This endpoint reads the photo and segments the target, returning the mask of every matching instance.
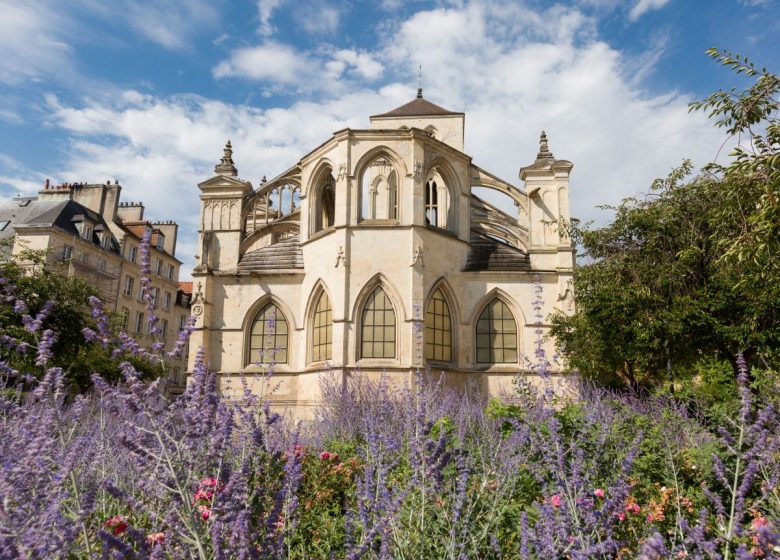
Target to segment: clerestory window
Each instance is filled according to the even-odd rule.
[[[438,219],[439,210],[438,195],[438,187],[435,180],[430,180],[426,182],[425,199],[425,208],[426,224],[435,226],[439,226]]]

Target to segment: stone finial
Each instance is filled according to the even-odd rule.
[[[423,97],[423,93],[422,87],[419,87],[417,91],[417,97],[418,99],[422,99]]]
[[[237,176],[237,169],[232,159],[232,148],[230,140],[228,140],[224,148],[224,152],[219,164],[215,165],[215,173],[221,175]]]
[[[554,159],[553,154],[549,151],[547,136],[543,129],[540,136],[540,146],[539,151],[537,155],[537,160],[548,159]]]

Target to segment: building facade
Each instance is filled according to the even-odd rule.
[[[248,375],[274,369],[272,401],[301,413],[318,402],[322,371],[350,377],[355,371],[405,380],[418,368],[444,375],[447,385],[474,387],[492,395],[508,388],[518,372],[530,372],[542,319],[557,309],[572,313],[574,302],[570,283],[574,258],[572,244],[559,225],[569,221],[569,176],[573,164],[553,158],[543,132],[536,161],[519,170],[524,190],[478,167],[464,151],[465,114],[448,111],[424,99],[419,89],[417,98],[400,108],[370,118],[370,129],[341,129],[278,177],[254,186],[238,177],[229,141],[213,177],[199,184],[201,204],[199,247],[193,278],[192,312],[196,322],[191,348],[203,347],[211,368],[218,372],[222,391],[240,390],[242,373],[256,391],[262,391],[263,377]],[[508,200],[508,212],[476,195],[488,188]],[[551,356],[550,342],[542,343]]]
[[[81,277],[98,289],[106,309],[117,313],[122,328],[145,346],[159,340],[165,341],[167,350],[172,347],[190,315],[188,297],[180,292],[178,281],[181,263],[175,256],[178,225],[172,221],[154,222],[144,219],[144,204],[120,202],[121,187],[118,183],[50,185],[47,181],[37,197],[16,197],[0,206],[0,237],[13,239],[12,254],[28,249],[47,251],[49,264],[58,267],[65,275]],[[141,291],[140,242],[147,230],[151,235],[151,288],[159,332],[153,337],[149,332],[148,312]],[[181,390],[186,382],[186,354],[178,359],[171,359],[167,365],[174,391]]]

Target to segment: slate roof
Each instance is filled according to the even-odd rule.
[[[389,112],[377,115],[374,115],[370,118],[397,117],[441,116],[454,115],[465,115],[461,112],[453,112],[443,108],[423,98],[419,89],[417,98]]]
[[[81,236],[76,224],[80,217],[86,218],[95,224],[92,242],[99,245],[98,231],[110,231],[107,224],[101,215],[72,200],[40,200],[36,197],[18,197],[7,201],[0,206],[0,225],[7,221],[11,222],[0,231],[0,238],[12,237],[15,233],[15,228],[19,226],[32,227],[56,227],[75,236]],[[112,234],[112,244],[111,251],[118,253],[119,247]]]
[[[241,259],[238,266],[239,272],[266,272],[279,270],[296,269],[302,269],[304,265],[302,253],[300,246],[299,238],[295,236],[265,247],[245,253]]]
[[[469,251],[463,271],[526,271],[531,270],[529,255],[525,252],[495,239],[472,231]]]

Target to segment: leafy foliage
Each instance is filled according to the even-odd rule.
[[[3,287],[13,286],[12,296],[25,303],[26,313],[16,313],[12,305],[0,306],[0,332],[35,349],[35,337],[23,321],[24,315],[35,317],[48,307],[39,329],[53,332],[53,341],[51,346],[52,360],[50,365],[62,368],[72,389],[83,391],[91,386],[90,376],[99,371],[108,380],[115,381],[121,377],[118,363],[102,345],[87,339],[82,333],[83,329],[96,327],[89,300],[98,295],[97,290],[83,279],[63,274],[56,264],[49,263],[47,251],[23,249],[12,258],[0,263],[0,276],[3,280]],[[36,371],[36,356],[34,352],[18,352],[4,344],[0,344],[0,359],[18,371]],[[144,378],[154,378],[162,372],[159,365],[129,357]],[[118,321],[111,327],[118,333]]]
[[[780,189],[780,130],[776,115],[780,79],[766,70],[758,70],[746,60],[713,51],[709,54],[734,70],[756,78],[755,84],[745,92],[717,92],[704,101],[691,104],[691,109],[709,110],[717,123],[740,141],[728,166],[709,165],[698,176],[692,176],[692,165],[686,161],[664,179],[656,180],[648,196],[627,199],[615,208],[613,223],[601,228],[573,225],[572,232],[587,262],[575,271],[574,287],[579,305],[574,317],[554,316],[552,332],[571,365],[587,376],[607,382],[619,379],[630,384],[665,379],[669,364],[678,375],[695,367],[702,358],[716,357],[730,363],[736,376],[736,356],[741,352],[751,365],[771,366],[780,341],[780,241],[777,197]]]

